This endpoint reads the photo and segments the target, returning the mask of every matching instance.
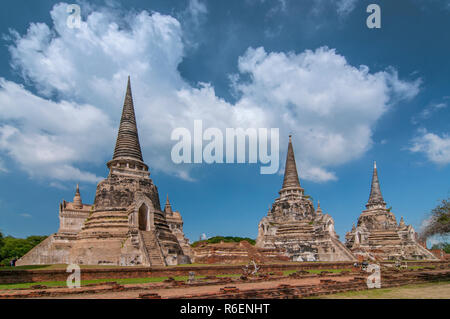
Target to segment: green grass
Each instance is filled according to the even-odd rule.
[[[239,277],[242,275],[240,274],[226,274],[224,275],[216,275],[216,277],[221,278],[227,278],[227,277],[231,278],[235,277]]]
[[[30,270],[41,269],[49,267],[49,265],[27,265],[25,266],[18,266],[14,267],[6,266],[0,267],[0,271],[11,270]]]
[[[81,286],[89,284],[96,284],[110,282],[116,282],[119,284],[137,284],[154,283],[161,282],[169,278],[167,277],[148,277],[144,278],[137,278],[109,279],[81,280]],[[20,289],[29,288],[36,285],[40,285],[50,287],[66,287],[66,281],[52,281],[50,282],[21,283],[17,284],[0,284],[0,290]],[[240,274],[225,274],[223,275],[218,275],[215,277],[221,278],[232,277],[240,277]],[[178,281],[187,281],[189,276],[174,276],[173,278]],[[196,279],[201,279],[207,276],[195,276]]]
[[[435,269],[437,267],[433,266],[408,266],[407,270],[408,269],[418,269],[431,268]]]
[[[51,270],[66,269],[68,265],[64,264],[53,264],[51,265],[30,265],[11,267],[10,266],[0,267],[0,271],[5,270]],[[102,269],[121,268],[125,268],[127,267],[112,265],[79,265],[81,269]],[[134,266],[137,267],[144,267],[142,266]]]
[[[322,272],[323,271],[325,271],[333,273],[339,273],[343,271],[351,271],[351,269],[311,269],[307,270],[304,270],[312,274],[318,274]],[[298,271],[299,270],[285,270],[287,271],[283,271],[283,275],[287,276]]]
[[[150,277],[146,278],[134,278],[112,279],[106,279],[84,280],[81,281],[81,285],[105,283],[106,282],[116,282],[119,284],[139,284],[148,283],[161,282],[169,278],[167,277]],[[0,290],[16,289],[25,288],[30,288],[36,285],[41,285],[49,287],[66,287],[66,281],[52,281],[50,282],[39,282],[31,283],[9,284],[4,284],[0,285]],[[175,276],[174,280],[185,281],[188,279],[188,276]]]
[[[0,267],[0,271],[5,270],[51,270],[66,269],[68,265],[64,264],[53,264],[51,265],[31,265],[11,267],[9,266]],[[201,267],[205,266],[209,267],[232,266],[240,266],[247,265],[249,262],[240,262],[242,263],[228,264],[224,263],[212,264],[203,264],[199,263],[187,264],[183,264],[170,266],[166,266],[166,268],[183,267]],[[101,269],[122,268],[126,269],[131,267],[112,265],[78,265],[83,269]],[[274,262],[258,263],[258,265],[272,265],[276,264],[285,265],[301,265],[305,262],[283,261],[281,262]],[[315,261],[313,262],[307,262],[310,263],[326,263],[326,261]],[[135,267],[148,267],[146,266],[132,266]],[[334,262],[338,264],[346,262]]]

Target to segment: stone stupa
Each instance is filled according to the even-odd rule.
[[[190,262],[189,256],[185,255],[176,236],[183,237],[178,234],[183,229],[177,229],[177,236],[172,232],[166,219],[166,212],[161,210],[158,191],[150,176],[147,164],[144,163],[140,146],[129,77],[116,144],[113,157],[107,164],[109,171],[108,177],[98,183],[95,198],[94,205],[86,205],[82,203],[78,187],[73,203],[63,202],[60,207],[60,227],[59,231],[34,248],[17,262],[18,265],[35,264],[50,264],[119,265],[126,266],[135,265],[158,266],[173,265]],[[177,222],[182,223],[181,216],[177,216]]]
[[[283,185],[279,192],[279,196],[272,205],[266,217],[262,218],[259,224],[256,246],[260,248],[269,248],[276,249],[283,253],[293,261],[352,261],[356,259],[352,254],[339,240],[334,228],[334,221],[331,216],[322,212],[320,205],[315,209],[309,196],[304,194],[304,189],[300,186],[291,137],[290,135],[286,161]]]
[[[411,225],[406,225],[402,216],[398,225],[394,214],[387,208],[381,192],[376,163],[374,163],[370,194],[365,210],[361,214],[358,219],[357,226],[353,226],[352,230],[346,234],[346,245],[355,255],[360,256],[364,259],[377,260],[396,260],[400,259],[405,260],[421,260],[425,259],[436,260],[437,258],[429,251],[420,245],[415,231]]]

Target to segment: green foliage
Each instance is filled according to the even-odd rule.
[[[4,243],[3,235],[0,231],[0,251],[2,247],[3,247]]]
[[[11,236],[7,236],[2,239],[3,244],[4,245],[0,244],[0,265],[9,266],[10,262],[13,258],[19,258],[24,255],[34,247],[48,237],[46,236],[30,236],[25,239],[15,238]]]
[[[421,237],[425,239],[431,236],[436,235],[447,236],[450,232],[450,198],[441,201],[443,202],[439,205],[431,211],[431,215],[429,221],[425,227],[422,232]]]
[[[246,238],[241,237],[225,236],[227,237],[221,236],[216,236],[206,240],[202,240],[194,242],[191,246],[194,247],[198,246],[199,244],[206,243],[210,243],[212,244],[219,243],[222,241],[227,243],[232,242],[240,242],[245,240],[246,241],[253,245],[257,242],[253,239],[245,237]]]
[[[437,244],[434,244],[431,249],[440,249],[444,250],[445,253],[450,254],[450,243],[441,243]]]

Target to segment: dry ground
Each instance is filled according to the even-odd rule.
[[[341,293],[332,295],[327,295],[316,297],[320,299],[450,299],[450,282],[442,282],[438,283],[430,283],[413,285],[409,285],[401,287],[378,289],[374,289],[366,291],[352,292]]]

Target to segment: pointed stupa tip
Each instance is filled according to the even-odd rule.
[[[76,192],[74,197],[73,202],[74,207],[78,208],[82,208],[83,206],[81,197],[79,189],[79,184],[77,184],[76,188]]]
[[[172,212],[171,204],[170,203],[169,199],[169,195],[167,194],[166,202],[164,210],[167,214],[167,212]]]
[[[132,95],[131,86],[130,76],[128,76],[128,80],[125,98],[124,101],[121,119],[114,152],[113,159],[116,159],[126,157],[138,160],[143,162],[142,154],[141,150],[136,122],[135,112],[134,107]]]
[[[298,170],[297,172],[295,157],[292,144],[292,135],[289,135],[289,141],[287,154],[286,159],[284,178],[282,189],[287,188],[295,187],[297,188],[301,188],[298,175]]]
[[[318,213],[322,213],[322,210],[320,205],[320,201],[318,199],[318,202],[316,212]]]
[[[380,205],[384,206],[385,204],[381,191],[378,176],[377,170],[376,161],[374,161],[373,175],[372,176],[371,189],[369,199],[366,205],[366,207],[378,205]]]

